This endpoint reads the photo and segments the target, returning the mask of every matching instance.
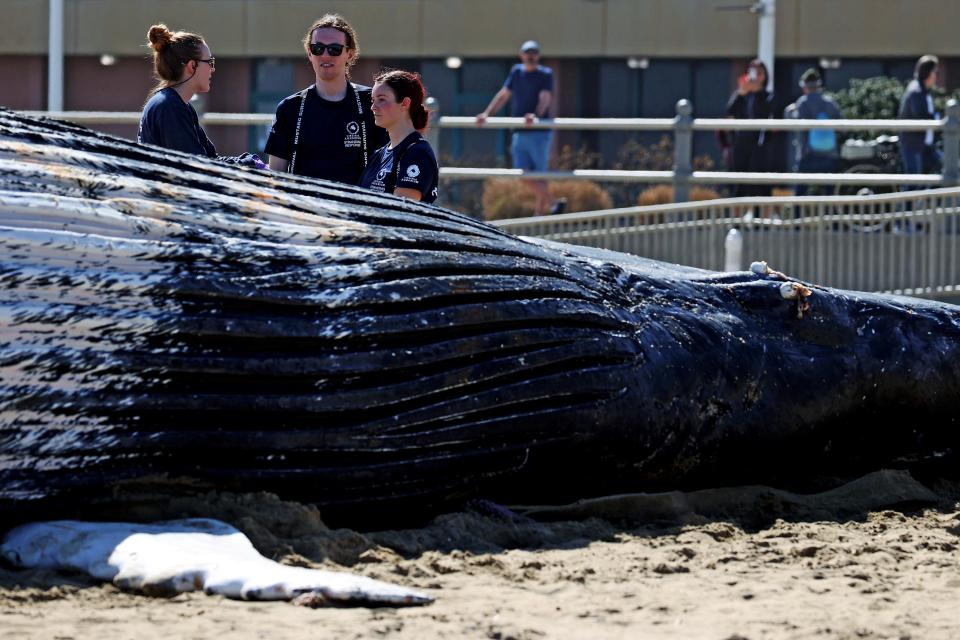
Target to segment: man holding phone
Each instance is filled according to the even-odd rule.
[[[373,152],[388,142],[387,132],[374,124],[371,109],[371,88],[349,82],[349,72],[359,55],[357,37],[351,25],[340,15],[328,14],[313,23],[304,37],[303,44],[308,58],[315,72],[315,84],[280,101],[265,148],[271,169],[356,185]]]

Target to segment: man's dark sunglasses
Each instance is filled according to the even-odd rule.
[[[341,55],[345,47],[345,45],[337,43],[331,44],[326,44],[319,42],[311,42],[309,46],[311,53],[315,56],[321,56],[326,48],[326,50],[330,56],[337,57]]]
[[[539,55],[539,53],[540,53],[538,49],[528,49],[522,52],[524,54],[528,54]]]
[[[215,57],[212,57],[208,59],[198,59],[198,62],[203,62],[208,64],[211,68],[211,70],[215,70]]]

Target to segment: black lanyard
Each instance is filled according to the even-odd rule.
[[[296,124],[292,155],[288,168],[288,173],[293,173],[295,165],[300,137],[301,127],[305,104],[310,89],[309,87],[301,92],[301,100]],[[359,116],[361,129],[361,137],[364,165],[365,169],[368,162],[368,150],[366,122],[364,116],[362,104],[359,97],[359,93],[353,83],[349,83],[349,89],[353,91],[355,98]]]

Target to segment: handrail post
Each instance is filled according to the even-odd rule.
[[[441,111],[439,102],[435,97],[431,96],[425,100],[425,106],[429,115],[427,137],[428,142],[432,147],[437,158],[439,159],[440,153],[440,125]]]
[[[743,236],[737,228],[731,228],[725,237],[724,244],[724,265],[723,270],[726,272],[734,272],[742,270],[743,266]]]
[[[941,186],[948,187],[960,184],[960,104],[955,99],[951,99],[947,102],[946,111],[946,116],[943,131],[944,153],[942,174],[943,182]]]
[[[674,120],[674,160],[673,175],[674,202],[685,202],[689,200],[689,188],[692,169],[693,105],[688,99],[681,99],[676,104],[677,115]]]

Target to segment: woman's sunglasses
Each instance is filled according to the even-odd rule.
[[[326,44],[319,42],[311,42],[309,46],[310,52],[315,56],[321,56],[325,50],[333,57],[337,57],[341,55],[345,47],[345,45],[337,43],[331,44]]]
[[[208,59],[197,59],[198,62],[203,62],[209,65],[212,71],[213,70],[215,69],[215,57],[212,57]]]

